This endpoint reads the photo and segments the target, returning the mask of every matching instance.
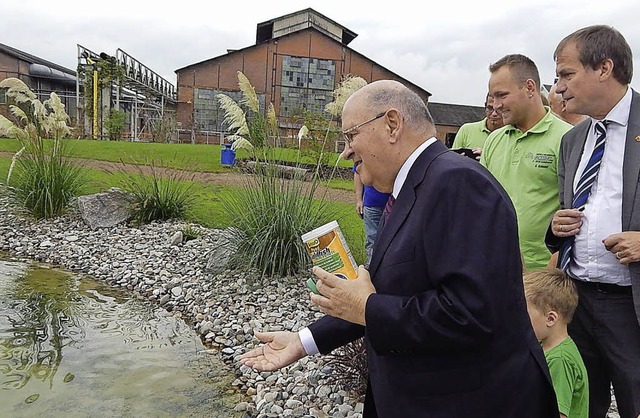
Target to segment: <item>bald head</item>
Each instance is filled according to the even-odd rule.
[[[566,108],[566,104],[562,97],[562,95],[557,93],[556,88],[557,84],[554,84],[549,92],[549,104],[553,112],[559,117],[568,123],[575,125],[580,122],[584,119],[584,115],[577,114],[568,112]]]
[[[548,99],[551,110],[560,117],[565,110],[564,107],[564,103],[561,95],[556,92],[556,83],[551,88],[549,92]]]
[[[371,83],[363,87],[354,93],[346,102],[344,109],[356,107],[366,108],[375,114],[388,111],[390,109],[395,109],[402,115],[404,122],[408,128],[419,133],[427,138],[433,136],[435,136],[436,132],[433,120],[423,100],[414,92],[401,83],[391,80],[379,80]]]
[[[342,116],[342,129],[345,136],[346,145],[342,157],[353,160],[355,169],[364,185],[371,185],[381,192],[391,192],[398,172],[409,156],[422,144],[436,133],[433,121],[423,100],[416,94],[399,82],[384,79],[364,86],[349,97],[344,106]]]

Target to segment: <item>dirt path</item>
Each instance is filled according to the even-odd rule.
[[[187,172],[175,169],[161,168],[160,172],[168,174],[178,174],[185,178],[196,182],[226,186],[241,186],[246,185],[247,175],[236,172],[222,173],[198,172]],[[125,164],[87,159],[74,159],[84,167],[98,170],[106,172],[142,172],[147,174],[151,174],[151,168],[147,166],[139,166],[131,164]],[[321,197],[328,200],[344,203],[354,203],[354,192],[352,191],[327,188],[320,186],[316,192],[316,197]],[[9,158],[13,157],[14,153],[4,152],[0,152],[0,157]]]

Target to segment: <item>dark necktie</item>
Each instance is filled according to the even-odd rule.
[[[606,131],[609,121],[598,121],[595,125],[595,131],[597,136],[595,146],[591,156],[577,184],[572,203],[572,209],[583,210],[590,194],[592,187],[595,182],[601,163],[604,154],[606,135]],[[576,236],[566,237],[560,251],[558,265],[561,269],[566,271],[570,263],[572,247]]]
[[[390,213],[392,209],[395,199],[391,194],[385,206],[385,207],[381,216],[381,220],[379,225],[379,229],[382,229],[385,224]]]

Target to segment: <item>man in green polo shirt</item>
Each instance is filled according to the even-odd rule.
[[[484,144],[490,133],[504,125],[501,115],[494,109],[492,96],[487,95],[485,102],[485,111],[486,117],[480,121],[463,124],[458,131],[452,145],[452,149],[471,148],[479,161]]]
[[[539,73],[533,61],[523,55],[515,54],[506,56],[490,66],[489,94],[494,98],[494,107],[502,116],[506,126],[491,133],[487,139],[480,161],[499,181],[512,199],[518,218],[520,247],[525,263],[525,269],[532,270],[546,267],[550,254],[544,243],[545,232],[553,215],[559,208],[558,191],[558,157],[561,138],[572,126],[554,115],[549,108],[543,105],[539,89],[540,83]]]

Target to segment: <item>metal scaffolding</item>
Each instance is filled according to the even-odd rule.
[[[103,52],[98,54],[78,44],[77,48],[78,66],[78,75],[76,83],[76,90],[77,120],[78,126],[84,126],[86,131],[91,130],[94,134],[94,138],[104,138],[103,122],[109,115],[112,108],[126,112],[129,117],[129,129],[131,141],[149,140],[153,138],[152,130],[155,123],[161,122],[168,112],[175,115],[176,99],[176,91],[175,86],[121,49],[117,49],[115,56],[111,56]],[[86,74],[92,69],[93,74],[97,74],[97,64],[101,61],[109,61],[121,67],[123,75],[120,79],[112,82],[109,86],[103,87],[97,95],[97,77],[93,76],[93,94],[94,106],[93,117],[84,113],[85,93]]]

